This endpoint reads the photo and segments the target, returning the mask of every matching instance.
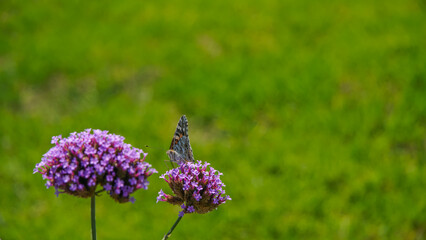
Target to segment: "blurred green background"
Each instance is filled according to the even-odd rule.
[[[227,192],[234,199],[208,214],[185,216],[170,239],[425,239],[426,233],[426,13],[425,0],[389,1],[291,1],[285,0],[187,1],[24,1],[2,0],[0,4],[0,239],[90,239],[90,200],[63,195],[56,199],[53,189],[46,190],[41,176],[31,174],[34,166],[51,146],[50,137],[90,128],[103,129],[126,137],[126,142],[149,153],[147,160],[161,173],[167,170],[166,153],[180,115],[186,114],[190,124],[190,136],[195,158],[210,162],[222,172]],[[154,202],[159,189],[171,192],[157,174],[150,178],[149,190],[135,192],[136,204],[118,204],[105,195],[97,199],[97,219],[98,239],[160,239],[176,220],[179,207]]]

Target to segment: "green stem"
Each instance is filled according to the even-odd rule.
[[[179,223],[183,216],[179,216],[178,218],[167,234],[165,235],[164,236],[162,240],[164,240],[168,239],[171,235],[172,232],[177,225]]]
[[[92,240],[96,240],[96,228],[95,211],[95,196],[94,194],[91,198],[91,218]]]

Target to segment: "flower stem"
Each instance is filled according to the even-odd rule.
[[[178,218],[167,234],[165,234],[162,240],[164,240],[168,239],[171,235],[172,232],[177,225],[179,223],[183,216],[179,216]]]
[[[91,198],[91,224],[92,240],[96,240],[96,228],[95,211],[95,196],[94,194]]]

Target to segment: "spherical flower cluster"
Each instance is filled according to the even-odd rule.
[[[175,195],[169,195],[160,190],[157,201],[164,201],[176,205],[180,205],[183,210],[179,215],[182,216],[186,213],[191,213],[195,212],[201,214],[209,212],[215,209],[220,205],[231,199],[228,195],[224,195],[226,191],[221,188],[225,186],[220,179],[221,173],[213,168],[212,167],[206,168],[211,164],[207,163],[202,164],[201,161],[197,161],[197,163],[187,162],[180,165],[176,168],[170,170],[161,176],[169,185]]]
[[[105,190],[115,200],[121,203],[130,201],[133,202],[135,198],[128,196],[140,188],[147,189],[149,183],[146,179],[152,174],[157,172],[149,163],[145,162],[146,153],[123,142],[124,137],[113,134],[108,134],[108,131],[95,130],[91,134],[91,129],[87,129],[79,133],[73,132],[67,139],[60,136],[53,137],[51,143],[56,145],[42,156],[42,161],[35,166],[34,173],[40,173],[46,181],[47,188],[54,186],[56,190],[56,194],[65,193],[85,198],[94,196],[98,184],[102,187],[101,191]],[[144,158],[139,158],[142,153]]]

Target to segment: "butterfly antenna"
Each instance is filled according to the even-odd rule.
[[[150,146],[149,145],[145,145],[146,148],[149,148],[159,150],[165,150],[163,148],[159,148]]]

